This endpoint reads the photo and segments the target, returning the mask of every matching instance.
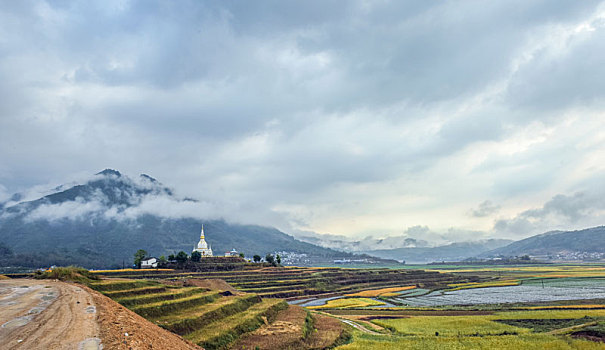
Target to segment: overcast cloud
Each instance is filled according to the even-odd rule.
[[[592,194],[605,185],[605,3],[598,1],[324,1],[123,1],[5,1],[0,4],[0,201],[36,185],[61,184],[111,167],[132,176],[144,172],[175,188],[180,195],[198,198],[204,205],[173,207],[172,216],[199,211],[201,216],[229,218],[278,227],[289,232],[304,230],[362,237],[406,234],[409,227],[426,227],[444,237],[476,237],[518,238],[553,229],[574,229],[605,223],[605,205]],[[146,213],[167,204],[146,202]],[[91,208],[62,208],[75,214]]]

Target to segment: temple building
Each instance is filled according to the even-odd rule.
[[[200,252],[202,257],[212,257],[213,253],[211,247],[207,243],[205,240],[204,229],[202,224],[202,226],[201,233],[199,242],[198,242],[197,246],[194,246],[193,252]]]

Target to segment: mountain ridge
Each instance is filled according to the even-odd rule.
[[[605,253],[605,226],[598,226],[579,230],[567,231],[551,231],[533,236],[517,241],[505,246],[481,254],[482,257],[505,256],[539,255],[544,256],[552,256],[579,253]]]
[[[405,247],[392,249],[388,249],[364,251],[363,253],[386,259],[394,259],[400,261],[405,261],[408,263],[425,263],[445,261],[460,261],[477,255],[477,252],[483,252],[491,250],[495,247],[506,245],[511,242],[510,240],[498,239],[486,239],[488,240],[477,241],[457,242],[446,245],[433,247]]]
[[[94,268],[122,266],[123,262],[130,262],[137,249],[146,249],[152,256],[167,255],[182,250],[189,253],[197,242],[202,222],[205,226],[206,237],[217,256],[234,248],[250,256],[254,254],[263,255],[277,251],[285,251],[307,255],[326,260],[337,257],[352,257],[352,254],[339,252],[300,241],[274,228],[257,225],[246,225],[230,223],[222,219],[202,219],[199,211],[204,209],[203,203],[191,199],[177,197],[172,190],[145,173],[134,179],[112,169],[105,169],[84,182],[67,188],[59,186],[60,191],[51,193],[30,201],[4,203],[0,210],[0,243],[5,249],[0,250],[0,263],[18,255],[31,266],[77,264]],[[175,208],[182,210],[182,214],[174,215]]]

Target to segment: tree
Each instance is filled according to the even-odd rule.
[[[279,254],[277,254],[275,259],[277,263],[277,264],[281,264],[281,258]]]
[[[139,249],[134,255],[134,265],[136,265],[138,269],[139,268],[141,267],[141,261],[146,258],[148,254],[147,251],[143,250],[144,249]]]
[[[265,257],[265,261],[269,263],[273,264],[275,260],[274,256],[270,254],[267,254]]]
[[[242,259],[243,258],[245,257],[244,253],[239,253],[239,255]]]
[[[168,261],[175,261],[176,259],[174,254],[170,254],[168,257]]]
[[[161,267],[165,267],[167,263],[167,261],[164,255],[161,255],[158,259],[158,266]]]
[[[191,260],[194,262],[200,262],[202,256],[200,252],[196,251],[191,254]]]
[[[177,263],[182,264],[186,262],[188,258],[188,254],[183,251],[180,251],[176,256],[175,258],[177,262]]]
[[[258,263],[259,262],[261,261],[261,256],[257,255],[254,255],[253,258],[254,262]]]

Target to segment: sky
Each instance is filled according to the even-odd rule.
[[[111,167],[131,176],[147,173],[184,196],[201,199],[213,215],[240,222],[272,225],[290,233],[309,231],[355,237],[401,235],[446,237],[450,241],[486,238],[520,238],[556,229],[576,229],[605,224],[605,2],[596,1],[293,1],[0,1],[0,201],[19,191],[59,184]]]

